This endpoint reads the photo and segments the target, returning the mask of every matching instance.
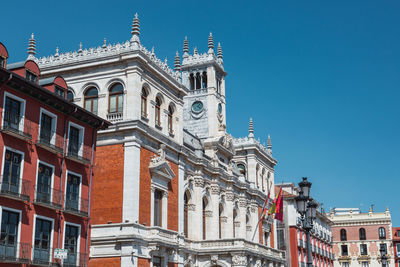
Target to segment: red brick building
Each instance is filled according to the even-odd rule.
[[[393,238],[393,244],[395,263],[395,267],[399,267],[400,265],[400,227],[394,227],[392,228]]]
[[[108,122],[67,101],[67,84],[61,76],[42,80],[39,67],[31,58],[35,53],[35,42],[32,35],[28,51],[28,61],[11,64],[7,64],[8,54],[6,47],[0,43],[0,162],[1,166],[0,203],[1,236],[0,241],[0,266],[23,266],[48,265],[62,262],[54,257],[60,248],[68,251],[63,266],[86,266],[89,252],[89,231],[90,189],[93,178],[92,164],[95,153],[97,130],[107,128]]]

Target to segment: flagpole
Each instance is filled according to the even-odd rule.
[[[260,223],[260,222],[264,216],[263,217],[264,211],[264,209],[269,201],[269,198],[268,200],[270,193],[269,195],[272,185],[272,184],[269,186],[267,198],[265,202],[264,203],[260,217],[256,226],[254,230],[253,235],[251,240],[253,241],[258,227]]]

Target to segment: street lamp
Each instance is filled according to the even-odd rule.
[[[307,177],[303,177],[301,182],[298,184],[300,189],[299,195],[295,199],[296,201],[297,211],[300,215],[301,222],[302,226],[306,233],[307,257],[307,267],[312,267],[311,245],[310,240],[310,231],[312,230],[314,221],[316,218],[316,212],[318,207],[318,203],[310,197],[310,189],[312,184],[307,179]]]
[[[382,246],[380,247],[380,251],[381,257],[382,267],[386,267],[387,265],[387,260],[386,251],[384,246]]]

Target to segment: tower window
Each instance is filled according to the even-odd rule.
[[[345,229],[341,229],[340,232],[340,240],[343,241],[347,241],[347,234]]]
[[[208,73],[204,72],[202,74],[202,88],[207,88],[207,74]]]
[[[366,240],[366,232],[364,228],[360,228],[359,231],[359,236],[360,240]]]
[[[190,90],[194,90],[195,88],[194,74],[192,72],[189,77],[190,89]]]
[[[155,111],[155,122],[156,126],[161,126],[161,101],[160,97],[158,97],[156,98]]]
[[[116,84],[115,84],[110,88],[109,95],[109,112],[112,113],[121,113],[123,110],[123,88],[122,84],[118,83]]]
[[[245,165],[240,163],[240,164],[237,165],[237,167],[239,170],[240,174],[246,177],[246,169]]]
[[[196,83],[196,89],[201,89],[201,78],[200,73],[196,73],[196,81],[195,79]]]
[[[74,94],[72,90],[68,90],[67,95],[67,99],[69,102],[73,102],[74,100]]]
[[[170,105],[168,109],[168,129],[169,133],[173,134],[173,115],[174,111],[172,105]]]
[[[95,87],[91,87],[86,91],[84,99],[84,108],[89,111],[97,115],[98,109],[98,92],[96,88]]]
[[[384,229],[384,227],[380,227],[378,231],[379,233],[379,238],[382,239],[386,239],[385,227]]]
[[[147,118],[147,98],[148,94],[145,88],[142,88],[141,99],[141,115],[142,117]]]

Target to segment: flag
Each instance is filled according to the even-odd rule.
[[[263,219],[265,217],[266,213],[266,212],[268,209],[268,204],[270,196],[270,188],[272,187],[269,187],[268,194],[264,203],[260,218],[261,219]]]
[[[276,213],[277,207],[277,203],[279,198],[280,198],[282,190],[282,185],[278,194],[274,200],[272,205],[270,209],[269,210],[268,215],[271,215]]]
[[[282,191],[282,187],[281,187],[278,198],[276,204],[276,210],[275,219],[279,220],[279,221],[283,222],[283,202]]]

